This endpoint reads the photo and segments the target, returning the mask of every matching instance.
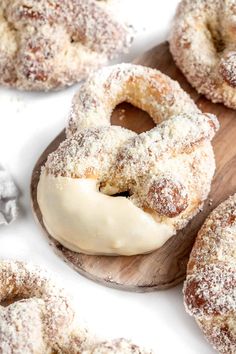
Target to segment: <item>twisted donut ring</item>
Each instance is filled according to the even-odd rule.
[[[0,305],[4,302],[14,302],[6,307],[0,306],[0,354],[15,354],[50,353],[54,352],[63,353],[78,353],[73,348],[77,345],[77,350],[82,345],[86,338],[86,330],[77,331],[75,336],[74,319],[74,312],[68,299],[63,290],[58,288],[51,280],[46,273],[42,271],[39,267],[26,264],[21,262],[0,261]],[[23,299],[18,301],[13,300],[18,298]],[[71,346],[71,351],[68,350]]]
[[[37,1],[31,0],[1,0],[0,5],[0,84],[15,87],[26,90],[49,90],[70,85],[86,77],[89,72],[99,67],[118,53],[125,51],[131,42],[131,33],[127,26],[115,19],[113,14],[108,9],[110,1],[80,0],[41,0]]]
[[[170,39],[170,50],[178,66],[182,71],[192,86],[194,86],[198,92],[205,95],[206,97],[214,102],[222,102],[227,106],[236,109],[236,48],[235,44],[236,36],[235,32],[236,26],[236,5],[234,0],[183,0],[179,6],[176,16]]]
[[[75,313],[63,289],[60,289],[41,268],[20,262],[6,261],[0,261],[0,354],[51,354],[55,353],[62,354],[138,354],[151,354],[151,352],[143,350],[128,341],[124,339],[119,339],[108,342],[100,342],[94,339],[87,331],[76,324]]]
[[[69,137],[48,158],[39,180],[37,198],[45,225],[51,236],[72,251],[96,254],[118,254],[129,255],[149,252],[161,246],[180,229],[198,212],[209,192],[215,167],[214,156],[210,142],[218,128],[218,121],[213,115],[200,113],[192,101],[180,88],[178,84],[159,72],[153,69],[128,64],[115,66],[101,71],[88,80],[75,97],[67,131]],[[112,106],[126,99],[149,112],[156,123],[163,121],[151,130],[140,135],[118,126],[111,126],[109,120]],[[126,197],[119,194],[126,193]]]
[[[198,234],[194,247],[190,256],[187,272],[187,277],[184,286],[184,297],[187,312],[194,317],[208,340],[220,354],[234,354],[236,350],[235,315],[236,313],[236,266],[235,259],[236,245],[235,241],[236,219],[236,193],[217,207],[206,220]]]

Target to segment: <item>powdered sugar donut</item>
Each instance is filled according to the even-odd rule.
[[[107,9],[109,2],[90,0],[67,0],[63,1],[55,0],[51,1],[47,0],[36,1],[32,0],[3,0],[0,4],[0,84],[15,87],[26,90],[49,90],[70,85],[86,77],[90,71],[96,69],[118,53],[126,50],[131,42],[131,33],[128,27],[120,20],[116,19],[116,15]]]
[[[40,354],[58,352],[59,353],[78,353],[83,344],[87,339],[87,333],[85,329],[75,327],[74,311],[64,290],[59,288],[41,268],[20,262],[8,261],[0,261],[0,304],[5,303],[5,307],[0,305],[0,353],[7,354],[27,354],[38,353]]]
[[[235,44],[236,36],[235,32],[236,22],[236,5],[234,0],[225,1],[221,0],[183,0],[179,6],[175,19],[170,39],[170,50],[178,66],[182,71],[192,86],[199,92],[214,102],[222,102],[227,106],[236,109],[236,48]]]
[[[236,194],[221,204],[209,215],[198,234],[194,247],[190,256],[187,272],[187,277],[184,286],[185,305],[188,313],[194,317],[208,340],[220,354],[234,354],[236,350],[235,316],[236,312],[236,264],[235,260],[236,248],[235,236],[236,224]]]
[[[76,318],[74,310],[64,290],[52,281],[47,272],[36,266],[16,261],[0,261],[0,354],[51,354],[55,353],[62,354],[127,354],[151,354],[151,351],[144,350],[124,339],[120,339],[104,342],[100,341],[79,324]]]
[[[42,170],[37,191],[37,198],[44,224],[50,235],[71,251],[92,254],[131,255],[149,252],[160,247],[179,230],[183,228],[194,215],[199,212],[209,192],[215,164],[211,141],[218,128],[218,122],[215,116],[201,113],[186,93],[181,90],[178,84],[163,74],[153,69],[129,64],[124,64],[104,69],[88,79],[74,99],[67,132],[68,138],[49,156]],[[115,105],[124,99],[149,112],[157,126],[151,130],[139,135],[129,130],[110,124],[110,114]]]

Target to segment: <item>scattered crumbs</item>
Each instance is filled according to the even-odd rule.
[[[208,205],[211,206],[212,206],[213,202],[214,201],[210,198],[208,201]]]
[[[118,118],[121,122],[125,117],[125,111],[126,113],[125,109],[120,109],[118,112]]]

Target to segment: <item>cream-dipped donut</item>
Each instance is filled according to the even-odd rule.
[[[139,66],[127,64],[107,68],[92,77],[83,86],[80,93],[75,96],[67,132],[69,137],[48,158],[42,170],[38,186],[37,197],[44,223],[50,235],[71,251],[92,254],[131,255],[149,252],[160,247],[189,221],[200,209],[209,192],[215,164],[211,141],[218,127],[218,120],[212,115],[200,113],[187,94],[182,91],[178,84],[156,70]],[[112,108],[119,101],[127,100],[127,96],[129,101],[148,111],[156,123],[163,121],[150,131],[139,135],[121,127],[111,126],[109,119]],[[98,88],[91,83],[98,82]],[[128,197],[119,194],[126,193]],[[99,82],[98,77],[104,78]]]

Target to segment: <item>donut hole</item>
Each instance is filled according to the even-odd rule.
[[[139,134],[150,130],[154,127],[155,127],[155,124],[149,114],[141,109],[138,108],[129,103],[125,102],[122,103],[116,106],[112,114],[111,120],[111,124],[113,125],[120,126],[133,131]]]
[[[15,303],[19,301],[26,300],[27,300],[27,297],[22,296],[18,295],[19,296],[8,297],[10,298],[4,299],[4,300],[0,302],[0,306],[5,307],[11,306],[10,305]]]
[[[207,25],[207,30],[209,31],[213,45],[215,49],[216,53],[222,53],[225,49],[226,45],[221,33],[219,29],[214,26],[212,26],[209,22]]]
[[[105,190],[107,189],[101,186],[99,189],[100,192],[106,195],[113,197],[122,197],[129,198],[132,194],[131,192],[127,190],[127,191],[118,192],[116,193],[112,193],[111,191]]]
[[[118,191],[117,188],[106,184],[103,182],[101,182],[99,187],[99,191],[104,194],[113,197],[124,197],[128,198],[132,195],[131,191],[128,190],[124,191]]]
[[[131,196],[131,193],[129,191],[125,191],[123,192],[112,194],[110,194],[110,196],[115,197],[126,197],[127,198]]]

